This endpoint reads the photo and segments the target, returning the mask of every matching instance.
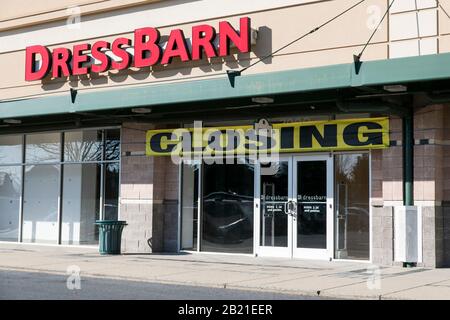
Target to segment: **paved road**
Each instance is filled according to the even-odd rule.
[[[164,284],[128,281],[81,277],[80,290],[71,290],[67,289],[67,276],[44,273],[37,273],[10,271],[0,271],[0,299],[36,299],[40,300],[53,299],[62,299],[66,300],[71,299],[97,299],[138,300],[142,299],[159,300],[169,299],[176,300],[212,300],[216,299],[233,300],[248,300],[252,299],[263,300],[304,300],[317,299],[317,297],[310,297],[263,292],[246,291],[215,288],[210,288]]]

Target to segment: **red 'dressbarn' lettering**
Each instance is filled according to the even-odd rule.
[[[201,60],[203,57],[203,52],[205,53],[207,58],[212,58],[217,56],[216,50],[213,44],[213,42],[216,37],[216,33],[215,29],[211,26],[207,25],[201,25],[192,27],[192,60]]]
[[[90,66],[82,67],[83,64],[89,61],[89,57],[85,54],[82,52],[87,51],[91,49],[91,48],[90,44],[82,44],[78,45],[73,46],[72,70],[72,75],[81,75],[88,74],[90,69]]]
[[[25,77],[25,81],[30,81],[41,80],[47,75],[50,70],[51,66],[51,52],[48,48],[38,45],[26,47]],[[41,58],[41,65],[39,69],[35,71],[36,57],[39,54]]]
[[[52,77],[57,78],[64,76],[65,77],[69,77],[71,74],[71,69],[70,62],[72,58],[72,54],[70,50],[66,48],[57,48],[53,50],[52,55],[53,62],[52,67]]]
[[[142,28],[135,30],[134,36],[134,54],[135,52],[134,61],[134,66],[138,68],[152,66],[156,64],[160,61],[162,54],[162,49],[158,44],[160,41],[160,34],[158,30],[154,28]]]
[[[230,48],[232,41],[241,53],[246,53],[250,52],[251,46],[251,29],[250,25],[251,23],[250,18],[246,17],[240,19],[240,30],[239,32],[234,29],[229,22],[223,21],[219,23],[220,42],[219,43],[219,56],[223,57],[230,55]]]
[[[171,64],[173,57],[180,57],[183,62],[189,61],[190,57],[187,46],[186,39],[182,30],[180,29],[176,29],[171,31],[168,42],[161,61],[162,64]]]
[[[133,66],[139,68],[149,67],[159,64],[170,64],[174,58],[179,58],[182,62],[201,60],[205,54],[207,59],[219,56],[224,57],[230,54],[230,50],[232,43],[237,48],[236,52],[247,53],[251,51],[251,21],[249,17],[240,18],[240,25],[238,31],[230,23],[225,21],[219,22],[219,34],[213,26],[203,24],[192,27],[191,38],[191,49],[188,45],[184,32],[180,29],[171,30],[165,49],[162,48],[160,32],[156,29],[149,27],[134,30],[134,45],[131,39],[120,37],[114,40],[112,44],[106,41],[97,41],[92,45],[87,43],[74,45],[72,49],[64,48],[56,48],[51,51],[45,46],[38,45],[26,47],[25,76],[25,81],[34,81],[44,79],[50,72],[53,78],[84,75],[91,72],[98,73],[106,72],[111,69],[124,70]],[[41,64],[37,67],[37,61],[40,56]]]
[[[111,58],[104,52],[101,50],[107,50],[111,47],[109,42],[103,41],[97,41],[93,46],[91,51],[92,55],[93,58],[100,62],[99,64],[93,64],[91,68],[92,72],[97,73],[101,73],[106,71],[110,69],[111,65]]]
[[[118,62],[113,60],[111,65],[113,69],[118,70],[122,70],[127,69],[130,67],[132,59],[131,55],[121,46],[131,46],[131,40],[126,38],[121,37],[115,40],[112,45],[112,53],[120,59],[122,60]]]

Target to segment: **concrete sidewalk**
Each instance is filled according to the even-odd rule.
[[[44,246],[0,243],[0,269],[7,270],[42,272],[58,274],[65,274],[70,266],[78,266],[81,270],[81,276],[163,283],[212,287],[223,287],[234,289],[257,290],[301,295],[314,296],[320,293],[320,297],[371,299],[450,299],[450,269],[430,269],[416,268],[406,269],[398,267],[384,267],[374,270],[372,265],[366,263],[344,262],[331,262],[269,258],[256,258],[247,256],[203,254],[159,255],[158,254],[142,255],[100,256],[96,249],[91,248]]]

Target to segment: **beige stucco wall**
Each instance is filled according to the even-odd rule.
[[[13,1],[5,1],[2,5],[2,9],[0,13],[0,21],[21,18],[28,16],[42,14],[54,11],[65,10],[70,6],[91,4],[95,3],[102,2],[102,0],[61,0],[57,1],[51,0],[42,0],[38,1],[28,0],[17,0]]]
[[[85,15],[110,11],[125,7],[135,6],[141,4],[167,0],[57,0],[41,0],[37,1],[33,0],[17,0],[15,1],[4,1],[0,15],[0,31],[21,28],[28,26],[43,24],[52,21],[63,20],[79,10]]]
[[[259,38],[250,55],[234,55],[222,61],[221,59],[182,64],[176,61],[172,65],[156,67],[151,74],[150,69],[136,70],[118,74],[113,71],[95,78],[49,79],[30,83],[24,82],[24,64],[25,54],[24,50],[17,50],[0,54],[0,68],[5,71],[0,75],[0,96],[4,99],[10,99],[65,92],[71,87],[76,87],[81,90],[96,88],[108,88],[126,85],[140,85],[151,83],[207,78],[215,76],[223,76],[226,69],[235,69],[243,67],[289,42],[353,4],[354,0],[341,0],[337,1],[323,1],[258,12],[243,12],[237,15],[212,19],[203,22],[217,26],[219,21],[225,19],[236,24],[241,16],[251,16],[253,28],[259,30]],[[315,34],[295,44],[268,60],[250,69],[248,73],[258,73],[350,62],[373,31],[367,27],[367,6],[360,6],[345,16],[320,30]],[[373,43],[364,54],[366,60],[387,58],[387,22],[373,39]],[[186,36],[190,37],[191,27],[199,22],[191,22],[175,26],[185,31]],[[368,4],[386,7],[386,0],[369,0]],[[119,35],[110,36],[86,39],[90,44],[100,39],[111,40]],[[161,34],[166,35],[175,27],[171,25],[160,28]],[[72,47],[77,42],[59,43],[55,46]],[[120,35],[132,38],[132,29]],[[36,43],[46,45],[46,39],[36,39]]]
[[[450,2],[448,1],[441,1],[440,4],[442,7],[439,11],[439,31],[440,35],[439,44],[439,48],[441,53],[446,52],[450,52]]]
[[[61,11],[61,7],[77,3],[83,7],[81,30],[64,29],[65,20],[36,24],[25,27],[1,30],[2,22],[0,20],[0,39],[8,39],[10,44],[0,44],[0,99],[5,100],[66,93],[72,86],[80,90],[104,89],[123,86],[153,84],[171,81],[188,81],[223,76],[227,69],[238,69],[246,66],[289,42],[354,4],[354,0],[317,1],[313,0],[291,0],[250,2],[240,5],[246,8],[239,12],[240,7],[229,2],[230,6],[222,15],[209,4],[203,12],[182,12],[183,6],[190,5],[208,4],[211,0],[191,1],[159,1],[152,3],[135,0],[84,1],[66,0],[62,2],[47,1],[39,2],[20,0],[15,7],[11,2],[8,8],[2,14],[3,19],[15,16],[29,17],[34,12],[45,12],[32,17],[35,24],[52,12]],[[225,19],[237,25],[238,19],[243,16],[250,16],[252,20],[252,28],[259,30],[259,38],[251,54],[230,56],[224,61],[220,59],[190,63],[181,63],[175,60],[172,65],[118,73],[113,71],[98,76],[64,79],[46,79],[34,82],[24,82],[25,54],[26,43],[15,43],[16,35],[32,39],[32,43],[46,45],[51,48],[63,46],[69,48],[78,43],[87,42],[92,43],[100,39],[111,41],[119,35],[132,38],[132,17],[149,17],[142,26],[153,26],[159,28],[163,36],[167,36],[172,28],[181,28],[189,38],[192,25],[207,23],[218,27],[218,22]],[[248,74],[312,67],[353,62],[353,54],[358,53],[373,31],[370,27],[373,23],[376,13],[383,15],[387,7],[388,0],[368,0],[363,4],[314,34],[285,49],[270,59],[248,70]],[[391,14],[378,31],[364,55],[363,60],[389,59],[392,49],[391,33],[389,21],[394,16],[409,14],[410,10],[400,8]],[[439,40],[439,52],[450,51],[450,19],[446,22],[442,16],[443,12],[436,5],[418,10],[427,12],[440,10],[439,34],[425,37]],[[151,15],[152,11],[174,4],[173,17],[155,17]],[[107,35],[111,21],[121,21],[120,17],[126,16],[127,23],[120,22],[119,31]],[[96,5],[98,10],[107,3],[112,10],[117,6],[117,10],[93,14]],[[86,34],[85,38],[67,42],[56,40],[62,38],[74,38]],[[396,43],[414,39],[395,39]],[[17,12],[17,7],[21,8],[28,7],[22,12]],[[14,19],[7,23],[12,23],[23,20]],[[85,10],[89,5],[92,12]],[[268,4],[273,3],[272,10]],[[265,10],[255,10],[260,7]]]
[[[443,35],[450,35],[450,2],[446,1],[441,1],[440,4],[442,7],[439,11],[439,24],[440,34]]]

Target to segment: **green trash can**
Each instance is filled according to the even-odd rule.
[[[127,224],[126,221],[100,220],[97,220],[95,224],[99,226],[99,253],[103,255],[111,254],[121,254],[121,237],[123,229]]]

